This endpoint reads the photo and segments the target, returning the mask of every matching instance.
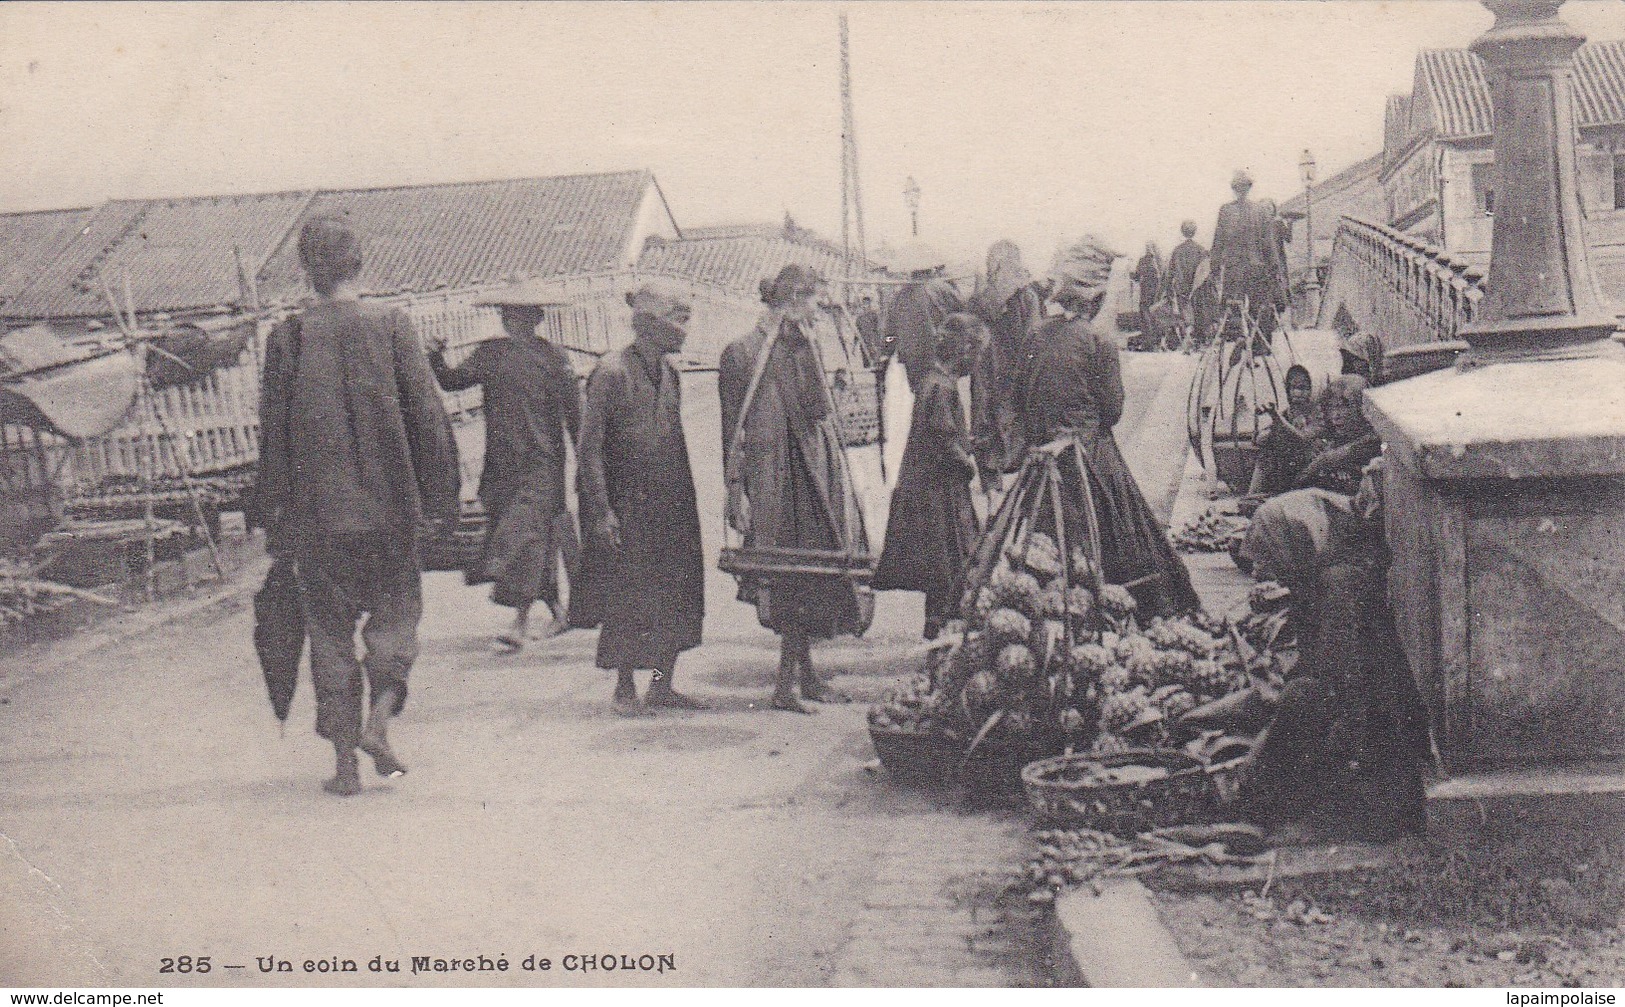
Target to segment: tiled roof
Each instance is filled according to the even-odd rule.
[[[627,251],[645,194],[656,184],[648,171],[623,172],[517,180],[319,192],[302,215],[337,214],[355,224],[365,241],[361,288],[375,294],[417,292],[536,277],[596,272],[615,268]],[[297,259],[297,226],[292,229],[260,274],[261,297],[271,301],[298,298],[308,289]]]
[[[80,235],[30,278],[19,294],[4,305],[4,312],[11,317],[43,318],[104,315],[109,312],[102,285],[104,277],[122,303],[127,285],[138,312],[221,307],[241,301],[235,249],[239,249],[247,270],[266,259],[284,238],[308,197],[305,193],[171,199],[110,201],[95,211]]]
[[[1583,45],[1575,55],[1575,67],[1580,124],[1586,126],[1625,123],[1625,39]]]
[[[87,208],[78,209],[0,214],[0,304],[16,295],[42,267],[62,252],[89,220],[95,210]]]
[[[1493,131],[1493,104],[1481,59],[1466,49],[1440,49],[1422,51],[1417,58],[1416,86],[1419,93],[1412,96],[1412,101],[1425,101],[1428,105],[1417,111],[1431,111],[1431,121],[1412,121],[1418,129],[1430,124],[1442,138],[1456,139],[1490,135]],[[1576,52],[1574,62],[1579,126],[1588,127],[1625,123],[1625,39],[1584,44]]]
[[[126,278],[138,312],[181,311],[232,305],[242,300],[234,249],[240,249],[244,269],[255,273],[262,302],[297,301],[309,292],[296,255],[300,222],[315,214],[337,214],[355,223],[364,240],[363,290],[375,294],[419,292],[516,279],[598,272],[617,268],[627,255],[646,195],[653,191],[657,213],[671,216],[652,176],[647,170],[548,178],[373,189],[149,200],[114,200],[92,210],[0,216],[0,313],[13,320],[107,315],[103,276],[123,301]]]
[[[672,275],[721,288],[753,298],[758,296],[760,280],[775,276],[782,267],[794,263],[809,267],[827,277],[846,275],[847,269],[840,248],[802,232],[795,238],[787,237],[781,229],[745,227],[687,230],[682,240],[649,243],[637,264],[640,272]],[[867,272],[878,276],[880,267],[871,265]],[[721,232],[720,236],[694,237]],[[860,266],[854,273],[864,273]]]

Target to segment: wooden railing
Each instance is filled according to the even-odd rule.
[[[1484,295],[1484,275],[1477,267],[1415,237],[1389,227],[1345,216],[1335,237],[1331,265],[1318,321],[1320,327],[1331,327],[1339,306],[1345,307],[1362,329],[1379,334],[1390,350],[1432,342],[1455,340],[1460,329],[1473,318]]]

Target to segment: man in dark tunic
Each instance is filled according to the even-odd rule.
[[[879,314],[870,295],[864,295],[861,300],[861,306],[856,317],[856,327],[864,345],[869,360],[874,364],[879,364],[884,354],[884,346],[881,334]]]
[[[359,302],[353,284],[361,269],[360,242],[339,218],[319,217],[305,223],[298,242],[299,256],[319,297],[313,305],[274,329],[267,341],[261,404],[261,453],[256,491],[273,556],[292,556],[304,598],[319,734],[334,745],[337,772],[323,787],[339,797],[360,793],[357,748],[371,755],[379,775],[398,776],[406,771],[387,743],[388,722],[405,704],[409,671],[418,653],[417,628],[422,608],[417,532],[420,521],[447,522],[456,516],[459,475],[449,421],[412,325],[401,310]],[[364,728],[362,722],[363,682],[372,693]],[[359,622],[365,658],[358,663],[354,638]]]
[[[1180,319],[1180,323],[1187,331],[1181,341],[1192,338],[1199,342],[1205,340],[1212,313],[1204,295],[1207,288],[1200,281],[1203,265],[1209,258],[1208,250],[1194,240],[1197,229],[1196,221],[1186,220],[1180,225],[1183,239],[1170,254],[1167,271],[1164,277],[1162,294],[1172,302]]]
[[[1267,338],[1273,331],[1276,305],[1281,293],[1277,282],[1285,267],[1279,258],[1280,248],[1275,220],[1267,205],[1248,199],[1254,181],[1246,171],[1237,171],[1231,183],[1236,199],[1220,208],[1215,226],[1212,251],[1213,267],[1220,277],[1225,300],[1246,301],[1249,313]]]
[[[478,491],[491,528],[480,562],[479,578],[494,580],[493,602],[515,611],[512,627],[497,638],[497,648],[510,653],[524,646],[532,604],[540,599],[552,610],[554,631],[563,626],[556,570],[560,544],[554,538],[567,507],[565,478],[565,436],[573,442],[579,434],[579,394],[575,376],[564,350],[538,336],[537,325],[546,312],[544,303],[498,303],[507,338],[480,343],[459,366],[449,366],[445,360],[443,342],[430,347],[429,362],[442,388],[452,392],[480,385],[485,426],[485,457]]]
[[[1147,349],[1160,349],[1162,345],[1162,334],[1160,322],[1154,315],[1153,308],[1159,298],[1162,285],[1163,267],[1159,250],[1154,242],[1147,242],[1145,251],[1130,274],[1138,288],[1138,303],[1143,347]]]
[[[634,670],[654,670],[644,703],[657,708],[703,709],[706,705],[673,689],[674,670],[679,654],[700,644],[704,609],[701,537],[694,484],[682,425],[680,376],[668,357],[683,346],[690,309],[684,301],[649,286],[627,297],[633,309],[634,344],[603,357],[588,380],[578,454],[583,525],[591,529],[578,596],[572,598],[571,622],[576,625],[603,624],[597,650],[597,666],[619,673],[613,701],[620,712],[631,715],[639,710]]]
[[[729,524],[743,536],[746,549],[797,550],[854,555],[868,553],[861,517],[844,476],[844,454],[821,361],[809,338],[817,321],[817,275],[792,264],[762,286],[768,310],[752,332],[723,349],[718,376]],[[781,635],[781,660],[773,706],[794,712],[810,713],[794,696],[798,684],[802,698],[815,701],[843,698],[819,679],[812,666],[809,641],[862,630],[866,623],[853,585],[838,573],[777,573],[740,575],[740,599],[755,604],[761,624]]]

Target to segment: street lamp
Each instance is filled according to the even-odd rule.
[[[903,196],[911,215],[911,233],[913,237],[918,238],[918,214],[921,197],[921,188],[913,177],[909,176],[906,180],[903,192]]]
[[[1315,240],[1312,215],[1312,187],[1315,180],[1316,162],[1311,150],[1305,149],[1302,153],[1298,164],[1305,187],[1305,221],[1306,243],[1305,248],[1306,266],[1304,299],[1306,315],[1311,318],[1318,317],[1319,283],[1315,264],[1314,247]]]

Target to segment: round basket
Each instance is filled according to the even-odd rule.
[[[930,732],[908,732],[883,729],[870,725],[869,732],[873,746],[889,776],[901,783],[918,786],[943,785],[951,781],[961,755],[962,744],[941,734]]]
[[[1128,838],[1155,828],[1213,820],[1220,803],[1217,780],[1200,760],[1179,751],[1140,749],[1105,756],[1075,755],[1060,756],[1032,763],[1021,772],[1027,798],[1042,819],[1057,826],[1090,828]],[[1150,767],[1166,770],[1166,775],[1141,781],[1106,784],[1095,778],[1102,771],[1129,767]]]

